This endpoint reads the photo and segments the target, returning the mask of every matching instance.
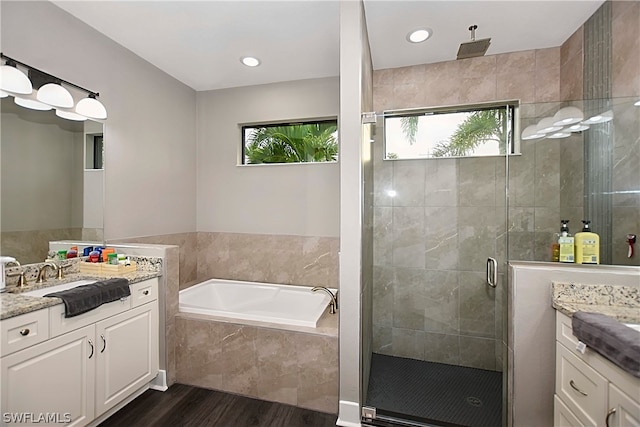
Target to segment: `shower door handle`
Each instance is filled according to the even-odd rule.
[[[498,274],[497,269],[497,263],[496,259],[489,257],[487,260],[486,272],[486,276],[487,284],[494,289],[497,285]]]

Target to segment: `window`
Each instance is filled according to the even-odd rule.
[[[281,163],[333,162],[338,160],[338,148],[337,119],[289,123],[254,125],[242,125],[242,164]]]
[[[503,155],[507,153],[512,154],[516,152],[513,135],[517,102],[497,104],[487,104],[471,106],[462,106],[447,108],[384,112],[385,159],[407,159]]]

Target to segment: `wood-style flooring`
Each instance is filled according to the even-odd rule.
[[[254,426],[285,427],[335,427],[338,416],[278,403],[264,401],[236,395],[179,384],[175,384],[164,392],[151,390],[147,391],[102,423],[99,427],[150,427],[154,426],[179,427],[202,427],[209,426],[232,427]]]

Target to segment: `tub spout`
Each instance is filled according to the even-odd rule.
[[[323,291],[327,293],[330,297],[331,298],[330,307],[330,312],[331,314],[335,314],[338,309],[338,305],[337,292],[336,290],[336,295],[327,288],[322,286],[316,286],[318,287],[314,287],[310,290],[313,292],[319,291]]]

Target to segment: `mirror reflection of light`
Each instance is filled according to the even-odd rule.
[[[386,192],[389,197],[395,197],[397,194],[398,193],[394,190],[387,190]]]

